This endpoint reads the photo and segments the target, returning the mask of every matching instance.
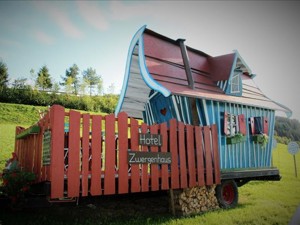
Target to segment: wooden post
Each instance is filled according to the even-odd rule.
[[[187,78],[188,84],[191,89],[194,89],[194,81],[192,76],[191,67],[190,67],[188,55],[186,47],[184,43],[185,40],[183,39],[178,39],[177,42],[179,42],[180,47],[183,60],[184,64],[184,66]]]
[[[51,134],[51,164],[50,169],[51,177],[50,175],[51,187],[51,198],[60,198],[64,196],[64,119],[65,113],[63,107],[58,105],[51,106],[50,112]]]
[[[177,166],[178,166],[180,171],[180,188],[186,188],[188,187],[187,178],[187,172],[186,151],[186,147],[185,142],[186,144],[185,133],[185,126],[182,122],[178,122],[178,129],[179,135],[178,133],[179,149],[179,161],[176,162],[176,160],[174,163],[177,163],[176,167]],[[173,164],[173,160],[172,162]]]
[[[161,173],[161,189],[164,190],[168,190],[169,188],[169,181],[168,170],[168,166],[167,164],[163,164],[162,166]],[[161,152],[167,152],[168,150],[168,138],[167,129],[167,125],[168,124],[164,123],[160,125],[160,133],[163,137],[162,143],[164,143],[162,147],[161,145]]]
[[[186,139],[187,143],[187,152],[188,166],[187,164],[188,170],[188,186],[191,187],[196,186],[196,176],[195,157],[195,148],[194,143],[195,143],[194,139],[194,135],[195,129],[194,131],[194,126],[188,125],[186,125],[186,129],[187,137]]]
[[[151,188],[152,191],[158,191],[159,189],[159,175],[158,166],[159,165],[151,163],[150,166]],[[150,133],[153,134],[158,134],[158,125],[152,125],[150,128]],[[158,147],[156,146],[150,146],[151,152],[158,152]]]
[[[205,160],[206,178],[206,185],[213,185],[213,175],[212,160],[211,147],[210,140],[211,142],[210,131],[210,127],[206,126],[204,128],[203,126],[204,138],[204,142]]]
[[[170,197],[170,202],[172,215],[175,216],[176,215],[175,210],[174,196],[173,189],[169,189]]]
[[[68,156],[68,167],[67,174],[68,180],[67,178],[68,190],[68,197],[77,197],[79,196],[80,188],[80,171],[81,173],[80,164],[80,122],[81,116],[79,112],[72,110],[70,110],[69,119],[69,138],[68,149],[69,147]]]
[[[89,185],[88,184],[89,180],[88,175],[89,177],[89,167],[90,145],[89,147],[90,141],[90,116],[89,114],[83,114],[82,129],[82,161],[81,159],[82,165],[82,172],[81,185],[82,193],[81,193],[83,197],[88,196],[89,188],[88,190]]]
[[[118,173],[119,177],[118,178],[119,185],[118,186],[118,192],[119,194],[128,193],[128,182],[129,184],[128,175],[128,165],[127,161],[128,141],[128,117],[126,113],[122,112],[118,114],[118,129],[119,149],[119,168]]]
[[[295,177],[297,178],[297,168],[295,155],[293,155],[294,161]]]
[[[135,151],[139,151],[138,137],[139,129],[138,125],[138,121],[132,118],[130,119],[131,129],[130,128],[131,136],[131,150]],[[131,165],[131,192],[140,192],[140,182],[139,165],[137,164],[133,165]]]
[[[148,168],[148,164],[143,164],[142,167],[142,188],[141,186],[142,192],[146,192],[149,191],[149,183]],[[148,128],[147,124],[143,123],[141,126],[141,131],[143,134],[147,133]],[[142,146],[142,150],[143,152],[147,152],[148,150],[148,146],[144,146],[146,145]]]
[[[298,146],[297,142],[291,141],[293,142],[289,142],[288,147],[288,152],[293,155],[294,162],[295,176],[297,179],[297,171],[296,160],[295,156],[299,150],[299,144]]]
[[[116,152],[115,151],[115,118],[114,114],[110,114],[105,117],[106,120],[105,125],[105,162],[104,185],[104,193],[105,195],[114,194],[116,193],[115,186],[115,156]]]
[[[172,155],[171,174],[171,188],[175,188],[175,189],[180,187],[179,182],[179,177],[178,158],[178,147],[177,128],[177,122],[175,119],[171,119],[170,122],[170,133],[169,137],[170,143],[170,151]]]
[[[92,156],[91,165],[91,181],[90,192],[92,196],[97,195],[101,195],[102,193],[101,174],[102,160],[101,162],[102,148],[102,116],[100,115],[93,115],[92,118],[92,125],[91,152]]]

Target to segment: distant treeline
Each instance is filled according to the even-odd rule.
[[[300,140],[300,122],[296,119],[290,119],[283,117],[278,117],[278,115],[275,119],[275,134],[277,137],[277,141],[284,144],[288,144],[288,142],[293,141],[297,141],[299,144]]]
[[[67,108],[74,109],[106,113],[110,113],[114,112],[115,107],[117,103],[119,96],[114,94],[107,94],[95,96],[90,96],[86,95],[82,96],[79,96],[72,94],[53,92],[49,92],[37,90],[32,89],[30,86],[27,86],[23,88],[10,88],[8,87],[0,88],[0,102],[7,103],[12,103],[29,105],[40,106],[50,106],[54,104],[58,104],[63,106]]]

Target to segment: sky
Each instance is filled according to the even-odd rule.
[[[62,82],[61,76],[75,63],[82,72],[90,67],[94,68],[104,81],[104,92],[111,84],[115,84],[115,93],[119,94],[122,86],[128,49],[133,36],[138,29],[145,24],[149,29],[175,40],[179,38],[186,39],[185,45],[204,52],[212,56],[227,54],[237,50],[256,76],[254,80],[263,92],[270,98],[290,108],[293,112],[292,118],[300,119],[300,107],[299,94],[300,76],[298,66],[300,62],[300,1],[295,1],[0,1],[0,59],[6,63],[11,81],[21,78],[33,79],[29,72],[33,68],[36,74],[42,66],[46,65],[54,81]],[[279,117],[285,114],[278,113]]]

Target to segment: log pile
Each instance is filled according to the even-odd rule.
[[[217,199],[215,195],[215,189],[216,185],[211,185],[213,186],[206,186],[189,188],[181,190],[175,190],[173,191],[173,195],[175,214],[180,215],[187,215],[196,214],[219,208],[219,205]]]

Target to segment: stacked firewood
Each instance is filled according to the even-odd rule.
[[[173,192],[174,198],[173,196],[175,213],[179,215],[187,215],[200,213],[219,208],[218,202],[215,195],[215,185],[211,186],[206,186],[189,188],[181,190],[174,190]]]

